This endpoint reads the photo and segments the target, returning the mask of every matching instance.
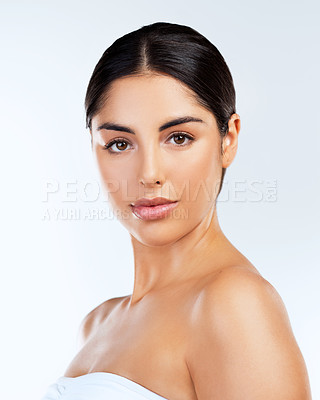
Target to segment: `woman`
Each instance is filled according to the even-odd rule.
[[[270,283],[264,279],[252,263],[231,244],[219,226],[216,204],[226,170],[236,156],[241,120],[235,109],[235,92],[232,77],[224,59],[215,46],[200,34],[187,26],[167,23],[154,23],[125,35],[116,41],[105,51],[94,70],[86,94],[87,126],[90,130],[92,148],[103,186],[120,221],[130,233],[134,254],[135,279],[132,295],[109,299],[90,312],[81,323],[82,347],[61,378],[49,388],[45,399],[81,400],[120,399],[220,400],[306,400],[311,399],[309,383],[305,362],[295,339],[282,299]]]

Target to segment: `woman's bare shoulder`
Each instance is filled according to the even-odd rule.
[[[234,266],[222,269],[212,276],[212,277],[202,289],[197,301],[197,309],[193,315],[198,315],[199,320],[203,318],[208,322],[208,318],[212,318],[212,323],[219,321],[230,319],[230,323],[233,319],[241,318],[242,315],[250,319],[250,310],[258,313],[270,319],[275,318],[280,318],[282,322],[290,332],[291,327],[287,311],[284,303],[276,288],[253,267],[243,266]]]
[[[81,348],[83,345],[96,330],[99,326],[116,306],[129,296],[123,296],[121,297],[117,297],[111,298],[107,300],[100,304],[89,312],[82,320],[80,325],[78,339],[79,337],[79,344]]]
[[[272,293],[276,296],[280,296],[274,287],[267,279],[263,277],[255,267],[246,265],[235,265],[223,268],[212,275],[212,278],[208,280],[206,285],[203,288],[203,295],[209,299],[213,296],[217,299],[217,296],[223,295],[221,301],[224,297],[225,292],[229,291],[237,296],[245,292],[256,290],[255,294],[264,289]]]
[[[310,400],[310,392],[305,364],[293,333],[286,308],[279,294],[272,284],[253,269],[238,267],[230,267],[220,270],[202,290],[196,302],[193,312],[192,335],[192,341],[186,358],[196,391],[199,399],[218,398],[238,399],[241,392],[246,399],[280,399],[285,398]]]

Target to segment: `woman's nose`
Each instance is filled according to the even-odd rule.
[[[140,156],[141,158],[139,174],[139,182],[141,182],[145,185],[159,185],[163,180],[163,170],[162,166],[161,159],[160,149],[151,149],[149,145],[148,148],[143,151]]]

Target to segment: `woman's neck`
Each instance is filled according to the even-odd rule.
[[[191,231],[174,242],[159,246],[152,246],[143,244],[131,235],[131,239],[133,247],[135,268],[134,277],[134,287],[131,299],[131,306],[139,301],[147,294],[158,289],[171,285],[178,284],[184,281],[198,278],[209,272],[213,271],[215,267],[219,265],[219,261],[224,253],[223,249],[227,246],[232,246],[223,233],[220,227],[217,216],[216,207],[214,207],[200,223]]]

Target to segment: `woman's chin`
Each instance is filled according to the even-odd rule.
[[[184,236],[188,232],[182,232],[181,225],[179,230],[179,225],[173,226],[173,223],[171,226],[163,224],[152,224],[148,223],[138,229],[136,227],[134,228],[128,229],[131,236],[132,240],[136,240],[142,244],[146,246],[155,247],[164,246],[172,244]]]

